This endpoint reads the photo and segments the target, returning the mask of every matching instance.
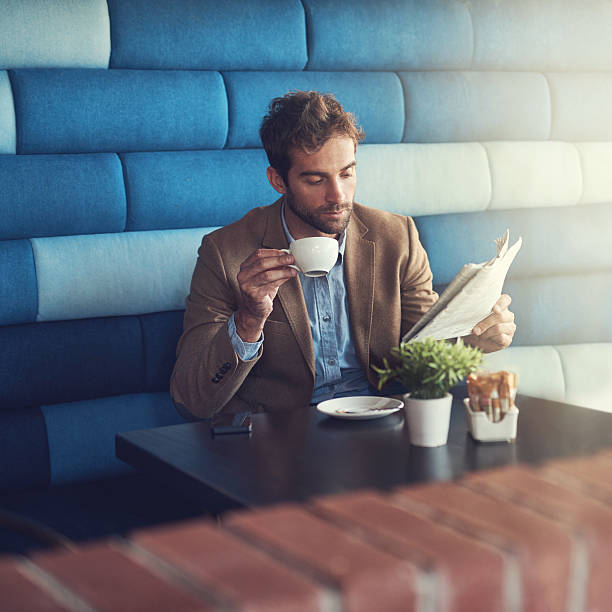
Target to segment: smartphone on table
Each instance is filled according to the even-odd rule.
[[[232,434],[243,433],[250,433],[252,430],[252,421],[250,412],[241,412],[239,413],[227,414],[221,413],[212,417],[211,424],[211,431],[212,435]]]

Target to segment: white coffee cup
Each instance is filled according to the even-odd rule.
[[[328,273],[337,261],[339,244],[337,240],[333,238],[323,237],[307,237],[292,242],[289,249],[280,249],[289,254],[293,255],[296,265],[290,266],[302,272],[305,276],[314,277],[324,276]]]

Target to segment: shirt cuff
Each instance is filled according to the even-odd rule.
[[[228,321],[228,330],[229,336],[235,351],[239,358],[243,361],[249,361],[256,357],[263,342],[264,338],[263,331],[258,341],[254,342],[244,342],[237,332],[233,312]]]

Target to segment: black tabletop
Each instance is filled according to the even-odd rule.
[[[481,443],[473,440],[468,432],[461,399],[454,399],[448,445],[435,448],[410,446],[403,411],[379,419],[358,421],[340,420],[320,414],[313,406],[285,413],[254,414],[252,433],[212,437],[208,421],[123,433],[116,437],[116,452],[118,457],[133,466],[177,486],[185,493],[218,511],[236,507],[251,507],[290,501],[304,501],[314,496],[364,488],[387,489],[407,483],[458,478],[464,472],[521,462],[534,464],[548,459],[589,453],[612,445],[612,414],[600,412],[556,402],[521,396],[516,400],[520,410],[517,438],[513,443]]]

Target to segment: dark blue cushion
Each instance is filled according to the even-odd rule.
[[[309,58],[307,68],[315,70],[413,70],[470,68],[473,46],[473,32],[468,3],[442,0],[395,0],[380,2],[369,0],[352,0],[349,4],[327,0],[303,0],[307,18]]]
[[[263,150],[237,150],[127,154],[123,156],[128,196],[128,230],[140,230],[200,227],[214,227],[227,224],[239,218],[252,208],[273,202],[279,195],[270,185],[266,177],[267,158]]]
[[[0,490],[44,486],[48,485],[50,480],[49,449],[45,424],[41,411],[38,407],[9,410],[0,410],[0,477]]]
[[[142,393],[51,405],[41,407],[47,427],[51,474],[50,479],[52,484],[61,484],[112,476],[128,473],[133,469],[115,457],[115,437],[117,433],[185,423],[184,418],[179,415],[168,393]]]
[[[31,322],[36,319],[38,304],[37,283],[32,250],[30,242],[25,240],[17,240],[13,241],[0,241],[0,325]]]
[[[606,247],[610,241],[608,234],[612,223],[612,208],[608,205],[593,205],[550,208],[528,209],[422,216],[415,218],[421,240],[428,254],[436,283],[448,284],[466,262],[481,263],[494,257],[496,253],[494,239],[500,236],[509,228],[511,245],[519,236],[523,236],[523,245],[509,272],[509,278],[590,272],[612,269],[612,249]]]
[[[303,69],[307,59],[304,11],[299,0],[259,0],[253,3],[240,0],[182,0],[176,3],[165,0],[109,0],[109,9],[111,24],[111,67],[116,68],[239,69],[267,69],[288,70]]]
[[[176,358],[176,349],[179,338],[182,332],[184,311],[173,311],[140,316],[142,327],[146,370],[145,375],[145,391],[149,392],[160,391],[168,391],[170,378]]]
[[[142,391],[144,386],[144,371],[142,337],[138,316],[130,317],[115,317],[20,325],[0,327],[0,390],[0,408],[35,406],[46,403],[66,402],[104,396]]]
[[[113,152],[222,148],[225,142],[227,130],[227,102],[222,78],[218,73],[201,71],[162,71],[41,69],[10,71],[10,77],[14,92],[17,123],[17,153],[50,153]]]
[[[292,90],[315,90],[325,93],[333,93],[346,110],[354,114],[359,125],[366,131],[366,143],[394,143],[402,141],[404,122],[404,109],[402,87],[397,75],[392,73],[350,72],[341,73],[317,72],[297,72],[281,73],[259,72],[224,73],[228,96],[230,124],[227,147],[260,147],[259,128],[272,98],[282,96]]]
[[[65,235],[101,233],[124,231],[126,216],[126,204],[121,163],[116,155],[100,154],[96,155],[0,155],[0,238],[7,239]]]

